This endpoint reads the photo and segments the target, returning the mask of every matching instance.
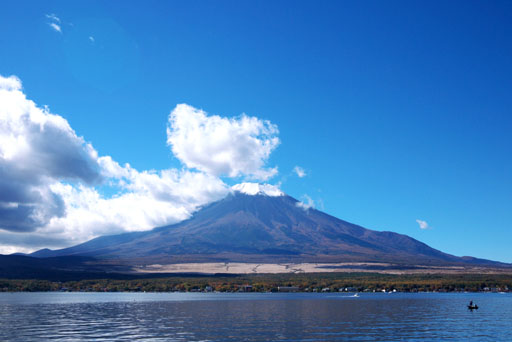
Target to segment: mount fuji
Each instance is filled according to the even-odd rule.
[[[390,263],[397,265],[496,265],[501,263],[469,257],[458,257],[444,253],[408,236],[387,231],[375,231],[347,222],[305,205],[280,191],[276,186],[251,183],[243,183],[233,187],[231,193],[223,199],[205,206],[197,211],[188,219],[176,224],[156,228],[152,230],[99,237],[75,246],[59,250],[40,250],[31,255],[37,257],[84,256],[104,260],[121,260],[139,264],[159,263],[163,264],[201,262],[302,263],[339,263],[343,262]]]

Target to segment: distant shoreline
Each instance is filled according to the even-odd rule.
[[[68,281],[55,281],[31,279],[0,279],[0,292],[43,292],[47,291],[80,292],[233,292],[410,292],[512,292],[512,274],[401,274],[359,273],[307,273],[295,274],[291,273],[267,274],[213,275],[182,275],[159,277],[135,277],[128,279],[88,279]]]

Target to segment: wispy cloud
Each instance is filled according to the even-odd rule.
[[[95,38],[93,36],[89,36],[89,40],[93,43],[95,42]]]
[[[427,222],[423,220],[417,219],[416,218],[416,222],[418,223],[420,229],[424,230],[429,229],[431,228]]]
[[[51,28],[60,33],[62,33],[62,29],[60,23],[61,23],[61,19],[54,14],[46,14],[46,17],[51,20],[50,21],[48,24]]]
[[[301,201],[297,202],[296,205],[301,208],[305,210],[307,210],[315,207],[315,203],[313,199],[309,196],[306,194],[305,194],[301,197]]]
[[[300,178],[302,178],[306,176],[306,172],[305,171],[302,167],[298,166],[295,166],[293,170],[297,175]]]
[[[61,22],[60,18],[56,16],[56,15],[52,13],[53,14],[46,14],[46,16],[47,18],[52,20],[52,21],[60,23]]]
[[[48,25],[54,29],[56,31],[60,33],[62,33],[62,31],[61,26],[55,23],[49,23]]]

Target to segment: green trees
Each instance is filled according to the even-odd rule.
[[[441,291],[510,291],[512,287],[512,274],[460,274],[456,275],[436,274],[396,275],[369,273],[313,273],[311,274],[262,274],[233,276],[175,277],[147,279],[106,279],[60,282],[54,282],[42,280],[7,280],[0,279],[0,291],[85,291],[134,292],[207,291],[232,292],[238,291],[242,285],[251,285],[254,292],[265,292],[275,290],[281,286],[298,287],[300,291],[313,292],[316,288],[318,292],[324,288],[328,288],[332,291],[348,288],[352,291],[390,291],[394,290],[402,292]]]

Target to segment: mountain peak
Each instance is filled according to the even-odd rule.
[[[273,197],[284,196],[284,194],[277,186],[269,184],[263,184],[255,183],[246,182],[234,185],[231,189],[235,192],[242,193],[248,195],[263,195]]]
[[[298,200],[284,194],[277,186],[267,184],[243,183],[232,187],[232,195],[201,208],[190,218],[174,225],[159,227],[149,231],[125,233],[117,235],[99,237],[79,245],[61,250],[35,252],[33,256],[43,257],[76,255],[105,259],[119,259],[129,263],[136,260],[142,264],[163,264],[201,262],[282,263],[300,263],[307,262],[338,263],[351,262],[366,263],[371,262],[405,265],[490,265],[490,261],[459,258],[434,249],[408,236],[395,233],[369,230],[334,217],[317,210],[304,210],[298,206]]]

